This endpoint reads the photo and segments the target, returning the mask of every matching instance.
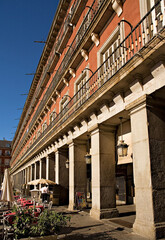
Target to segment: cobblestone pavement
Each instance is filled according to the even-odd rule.
[[[113,219],[95,220],[94,218],[90,217],[89,213],[84,211],[77,211],[71,212],[67,211],[67,209],[63,207],[55,207],[54,210],[60,212],[64,212],[72,217],[69,226],[64,229],[63,232],[58,235],[58,239],[72,240],[70,239],[79,240],[83,239],[88,240],[95,240],[93,239],[99,240],[103,239],[108,240],[145,240],[147,239],[142,237],[138,235],[137,235],[132,232],[132,228],[129,228],[132,226],[131,222],[134,221],[131,214],[128,216],[123,216],[124,219],[122,223],[124,225],[121,225],[116,222],[119,218],[114,222],[112,222]],[[122,226],[128,224],[128,227]],[[130,217],[130,221],[128,221],[129,219]],[[122,214],[122,209],[121,212]]]
[[[132,206],[124,206],[118,207],[120,214],[120,218],[110,219],[96,220],[89,215],[89,211],[67,211],[67,207],[63,206],[53,207],[53,211],[60,212],[72,217],[69,223],[67,227],[63,228],[61,232],[58,235],[58,240],[103,240],[140,240],[147,240],[144,237],[134,234],[132,230],[132,226],[135,219],[135,208],[132,204]],[[53,236],[48,239],[53,240],[55,239]],[[0,235],[0,239],[2,239],[1,237]],[[44,240],[44,236],[42,239]],[[35,238],[32,239],[35,240]]]

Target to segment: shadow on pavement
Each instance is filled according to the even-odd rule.
[[[117,240],[117,239],[110,237],[109,234],[108,235],[105,231],[104,233],[97,233],[91,234],[91,232],[88,236],[88,234],[79,234],[81,233],[76,234],[68,235],[61,238],[59,237],[58,239],[70,240],[74,239],[72,240],[84,240],[82,239],[89,240],[97,240],[95,239],[100,240],[104,239],[107,240]]]

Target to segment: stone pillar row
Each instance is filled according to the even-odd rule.
[[[133,152],[133,166],[134,174],[136,205],[136,218],[135,222],[133,226],[135,232],[144,236],[148,239],[158,239],[164,237],[165,231],[165,193],[164,189],[165,183],[165,160],[165,110],[160,103],[159,99],[153,98],[147,98],[146,96],[138,100],[138,105],[136,102],[129,105],[128,110],[130,111],[131,125],[132,138]]]

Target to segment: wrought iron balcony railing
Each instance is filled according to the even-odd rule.
[[[102,5],[102,3],[105,1],[103,0],[94,0],[83,21],[80,27],[78,32],[75,37],[66,54],[54,77],[45,94],[38,108],[33,117],[32,121],[30,122],[29,129],[30,130],[36,120],[37,117],[41,112],[45,104],[49,98],[52,92],[55,88],[57,84],[60,80],[62,75],[65,71],[66,70],[73,55],[74,55],[82,41],[85,34],[97,13]],[[19,144],[20,145],[22,145],[28,134],[29,133],[25,133],[22,139]],[[40,83],[37,88],[36,91],[35,96],[37,96],[37,95],[42,83],[42,81],[40,81]],[[49,67],[51,63],[51,60],[46,68],[48,70]],[[17,153],[17,150],[15,154],[14,152],[14,157]],[[44,79],[44,73],[42,78]],[[33,104],[34,100],[34,98],[32,102]],[[16,144],[13,145],[16,146]]]
[[[159,32],[164,26],[165,19],[164,12],[159,11],[159,12],[155,18],[157,6],[164,0],[161,0],[155,4],[151,9],[132,30],[122,42],[119,41],[119,45],[111,54],[92,75],[84,85],[73,97],[68,103],[65,107],[56,117],[50,124],[46,129],[36,140],[24,155],[22,159],[24,159],[35,145],[40,142],[41,145],[44,140],[45,139],[41,140],[44,136],[48,137],[52,135],[54,131],[54,126],[56,130],[69,118],[78,111],[80,107],[94,95],[106,82],[111,80],[111,78],[133,58],[137,53],[140,54],[140,50],[146,47],[149,42],[154,38],[154,36],[159,34]],[[50,93],[50,89],[55,87],[56,83],[56,79],[50,84],[50,88],[48,88],[48,95],[46,94],[43,100],[43,104],[48,98]],[[36,113],[36,117],[38,114],[40,109]],[[86,92],[81,90],[86,89]],[[150,51],[150,48],[147,49]]]
[[[41,75],[40,80],[35,91],[34,96],[29,107],[29,109],[26,115],[27,117],[25,117],[23,122],[22,125],[23,126],[26,121],[28,116],[29,115],[31,110],[30,108],[35,105],[36,99],[37,98],[38,98],[41,88],[41,87],[48,72],[55,58],[56,54],[58,51],[60,45],[63,40],[63,39],[66,34],[67,30],[70,26],[69,25],[72,19],[72,17],[75,12],[77,7],[80,2],[79,0],[76,0],[73,5],[71,9],[71,11],[66,17],[64,21],[56,38],[57,40],[54,44],[53,50],[50,55],[48,59],[47,64],[44,69]],[[17,141],[16,140],[13,146],[13,150],[14,149],[16,145],[18,140]],[[17,139],[19,139],[20,136],[18,136]]]

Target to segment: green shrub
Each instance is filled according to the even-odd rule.
[[[28,237],[30,233],[32,224],[34,223],[34,219],[33,210],[31,209],[24,209],[17,207],[19,208],[15,208],[16,215],[15,215],[13,227],[14,227],[14,233],[15,239],[18,239],[24,237]]]
[[[40,215],[38,218],[37,223],[37,224],[32,226],[30,234],[33,236],[41,236],[54,234],[58,232],[60,228],[66,226],[68,220],[69,221],[70,221],[70,217],[65,216],[61,214],[57,213],[53,211],[44,210]]]

